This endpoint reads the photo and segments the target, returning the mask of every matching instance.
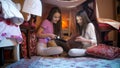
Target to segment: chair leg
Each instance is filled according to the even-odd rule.
[[[14,59],[15,61],[19,61],[20,60],[20,56],[19,47],[19,43],[16,47],[15,45],[13,50],[14,52]]]
[[[0,66],[3,66],[5,61],[4,60],[4,48],[0,48]]]

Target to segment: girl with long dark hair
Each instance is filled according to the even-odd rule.
[[[61,54],[63,51],[62,47],[56,45],[58,44],[55,44],[55,41],[53,41],[51,42],[53,46],[51,47],[47,47],[50,45],[49,42],[50,41],[56,38],[56,36],[60,35],[61,31],[61,12],[59,8],[57,7],[53,7],[50,11],[48,15],[47,19],[45,19],[42,23],[40,28],[37,34],[37,35],[39,38],[39,40],[37,46],[37,54],[40,55],[54,55]]]
[[[78,45],[81,46],[83,47],[81,48],[73,48],[69,50],[68,54],[71,56],[84,56],[85,54],[86,49],[93,46],[97,45],[97,41],[95,29],[94,25],[89,19],[85,11],[82,10],[80,11],[76,14],[76,30],[77,34],[78,34],[80,35],[76,37],[75,40],[76,42],[80,42],[81,44]]]

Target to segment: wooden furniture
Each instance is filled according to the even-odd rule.
[[[114,8],[115,12],[115,16],[116,20],[120,22],[120,0],[114,0],[115,4],[115,10]],[[120,38],[120,29],[119,27],[118,38],[118,44],[117,42],[118,46],[119,48],[120,46],[120,40],[119,42]]]
[[[114,0],[115,2],[115,16],[116,20],[120,22],[120,0]]]
[[[120,47],[120,40],[119,42],[120,38],[120,29],[119,27],[118,38],[118,42],[117,42],[119,49]]]
[[[17,42],[13,43],[14,41],[9,40],[11,39],[5,39],[1,41],[0,42],[0,65],[4,65],[4,48],[7,47],[13,47],[14,56],[14,60],[17,61],[21,60],[20,59],[19,46],[19,44],[15,43]]]

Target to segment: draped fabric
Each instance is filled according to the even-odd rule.
[[[23,42],[21,44],[21,57],[27,58],[27,46],[26,37],[24,33],[22,31]]]
[[[30,36],[27,31],[26,29],[26,31],[22,31],[23,42],[21,44],[21,57],[26,58],[30,58],[28,57],[35,56],[36,55],[36,51],[37,39],[35,31],[30,31]],[[28,37],[29,37],[29,38],[28,39]]]
[[[19,21],[18,20],[17,22],[18,18],[23,17],[22,15],[17,8],[16,8],[14,3],[10,0],[0,0],[0,41],[7,38],[16,40],[18,44],[19,42],[19,45],[22,41],[22,37],[21,32],[19,26],[21,24],[23,23],[21,22],[22,23],[19,22],[20,20],[19,18]],[[8,17],[5,16],[9,15],[8,16]],[[10,14],[10,18],[9,16]],[[17,24],[19,23],[19,25]]]
[[[30,56],[35,56],[36,54],[36,50],[37,40],[36,33],[35,32],[31,32],[30,37],[29,35],[29,40],[28,39],[25,33],[23,31],[22,33],[23,41],[21,45],[21,57],[26,58],[28,58]],[[29,44],[26,43],[29,41],[29,43]],[[28,55],[29,52],[30,55]],[[28,49],[29,49],[29,50],[28,51]]]
[[[5,20],[6,19],[10,19],[11,22],[17,25],[21,25],[23,23],[24,19],[22,13],[20,13],[20,12],[17,8],[16,4],[13,2],[11,1],[13,0],[0,0],[2,7],[2,11],[4,15]]]
[[[19,43],[21,43],[23,39],[22,38],[21,32],[19,26],[17,26],[13,24],[12,25],[10,21],[9,26],[7,20],[2,20],[4,21],[0,21],[0,41],[5,39],[9,39],[7,38],[12,39],[13,39],[17,41],[17,43],[21,44]],[[11,33],[11,31],[12,31],[12,32]]]
[[[34,32],[32,32],[30,36],[30,52],[31,56],[37,55],[36,54],[36,50],[37,40],[36,33]]]

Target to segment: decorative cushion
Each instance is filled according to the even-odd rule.
[[[120,54],[120,48],[106,45],[104,44],[100,44],[97,46],[89,48],[86,50],[86,54],[98,57],[103,58],[109,59],[113,59],[119,56]]]

